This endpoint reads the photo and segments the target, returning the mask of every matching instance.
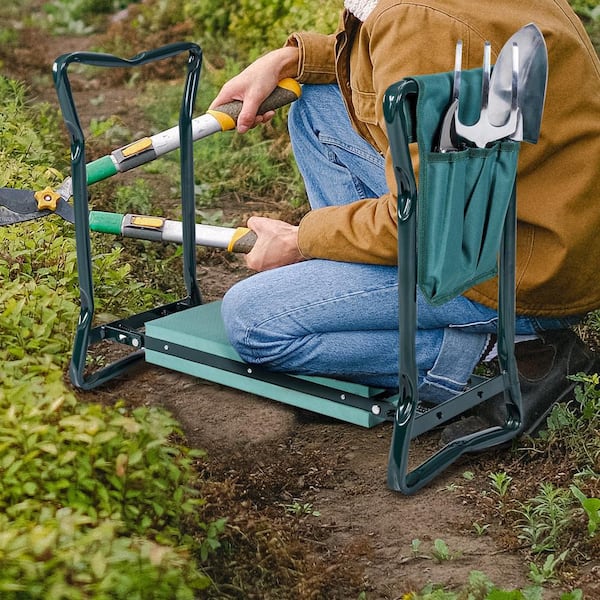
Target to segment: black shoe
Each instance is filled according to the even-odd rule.
[[[538,339],[517,344],[515,350],[521,390],[523,411],[520,434],[535,435],[545,423],[547,417],[555,404],[570,399],[577,383],[567,377],[582,372],[588,374],[600,372],[600,358],[587,348],[577,335],[569,329],[544,332]],[[442,446],[456,439],[490,427],[503,425],[506,419],[506,407],[501,396],[496,396],[474,408],[472,415],[449,424],[443,430],[439,441]]]

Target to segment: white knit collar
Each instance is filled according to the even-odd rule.
[[[352,14],[360,20],[363,21],[368,17],[377,4],[378,0],[345,0],[344,3],[345,8],[349,10]]]

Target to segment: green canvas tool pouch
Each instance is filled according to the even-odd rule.
[[[455,152],[436,152],[442,119],[450,103],[452,87],[452,72],[434,75],[414,77],[419,89],[416,107],[416,134],[419,151],[419,166],[417,212],[417,240],[418,284],[426,299],[434,305],[442,304],[477,284],[494,276],[497,272],[497,261],[505,218],[514,187],[520,143],[510,141],[498,141],[485,148],[465,147]],[[479,118],[481,102],[481,69],[463,71],[459,100],[460,118],[463,123],[472,124]]]

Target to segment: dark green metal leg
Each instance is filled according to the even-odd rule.
[[[417,221],[417,196],[415,179],[408,143],[415,140],[411,118],[411,107],[415,107],[418,88],[414,80],[405,80],[388,88],[384,102],[384,110],[398,189],[398,262],[399,304],[399,399],[394,421],[388,466],[388,485],[391,489],[408,494],[414,493],[428,483],[466,452],[487,448],[507,441],[515,437],[521,426],[521,397],[514,353],[515,287],[514,279],[516,222],[516,196],[514,187],[505,223],[499,260],[499,358],[502,372],[498,377],[491,379],[447,402],[438,409],[440,413],[447,412],[455,415],[503,391],[510,416],[502,427],[494,427],[456,440],[440,450],[412,471],[408,470],[410,443],[415,434],[415,423],[419,421],[416,411],[419,402],[417,385],[418,377],[415,353],[416,319],[417,259],[416,235]]]
[[[198,304],[202,301],[196,279],[195,249],[194,186],[191,119],[199,80],[202,57],[201,48],[195,44],[186,42],[168,45],[155,50],[141,53],[130,59],[123,59],[109,54],[88,52],[76,52],[62,55],[55,62],[53,70],[55,86],[64,120],[70,135],[71,149],[71,166],[74,202],[76,246],[81,308],[69,372],[73,384],[84,389],[90,389],[120,374],[143,357],[141,335],[132,328],[132,323],[140,320],[134,317],[131,324],[124,320],[98,328],[93,328],[94,306],[91,247],[89,231],[89,216],[84,134],[77,114],[68,77],[68,68],[73,62],[99,67],[134,67],[175,56],[185,52],[189,54],[188,69],[179,122],[182,158],[181,174],[182,178],[183,228],[184,244],[184,274],[188,297],[181,301],[154,311],[158,317],[171,311]],[[85,374],[86,361],[90,344],[110,337],[124,341],[135,349],[129,355],[89,375]]]

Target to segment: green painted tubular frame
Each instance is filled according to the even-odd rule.
[[[498,336],[500,376],[479,382],[476,386],[426,413],[427,425],[422,427],[417,410],[419,400],[415,344],[416,328],[416,289],[418,284],[417,259],[417,208],[418,194],[408,143],[417,141],[417,126],[416,109],[420,85],[413,79],[407,79],[389,87],[384,98],[384,112],[398,189],[398,256],[403,258],[398,261],[399,305],[399,400],[394,420],[388,465],[388,486],[393,490],[412,495],[432,480],[465,453],[482,450],[512,440],[521,430],[522,404],[516,362],[514,355],[515,301],[516,183],[512,183],[506,215],[500,225],[502,229],[498,263],[499,287],[498,293],[499,309]],[[451,442],[415,468],[409,471],[408,464],[411,439],[435,425],[440,424],[499,393],[503,393],[507,408],[508,416],[503,426],[490,428]]]
[[[85,153],[85,139],[74,102],[68,75],[68,67],[74,63],[107,68],[124,67],[131,68],[183,54],[188,53],[187,69],[179,120],[181,156],[181,175],[184,278],[188,296],[180,301],[144,314],[146,320],[202,303],[196,276],[194,192],[192,121],[194,103],[198,87],[202,60],[202,51],[198,45],[190,42],[180,42],[138,54],[130,59],[123,59],[110,54],[90,52],[74,52],[58,56],[53,66],[54,83],[63,117],[70,136],[71,156],[71,170],[73,189],[77,262],[80,294],[80,316],[76,331],[69,373],[74,386],[84,389],[91,389],[124,372],[144,356],[139,330],[144,324],[138,315],[111,324],[93,327],[94,297],[90,235],[89,231],[88,184],[110,176],[117,171],[110,157],[104,157],[86,166]],[[116,339],[133,347],[133,351],[124,357],[90,374],[85,372],[89,346],[103,339]]]

